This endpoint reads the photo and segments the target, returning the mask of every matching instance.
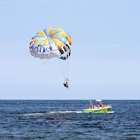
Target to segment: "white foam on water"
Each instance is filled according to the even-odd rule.
[[[49,114],[56,114],[61,113],[59,114],[72,113],[83,113],[83,111],[53,111],[48,113]]]
[[[23,115],[26,116],[43,116],[47,114],[64,114],[77,113],[77,114],[84,113],[83,111],[50,111],[52,112],[44,113],[27,113]],[[113,111],[108,111],[110,112],[105,112],[111,114],[116,113]]]
[[[46,114],[44,113],[28,113],[24,114],[24,116],[44,116]]]
[[[106,112],[112,114],[116,112],[114,111],[108,111],[110,112]]]

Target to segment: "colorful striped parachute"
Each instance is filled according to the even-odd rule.
[[[49,28],[42,30],[38,32],[37,33],[31,40],[29,45],[29,49],[32,56],[37,57],[41,59],[48,59],[52,58],[57,57],[63,60],[65,60],[70,56],[71,52],[70,46],[72,45],[72,41],[70,36],[65,30],[61,28],[49,27]]]

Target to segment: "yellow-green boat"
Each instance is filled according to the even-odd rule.
[[[90,105],[88,109],[84,109],[82,110],[86,113],[106,113],[110,111],[112,107],[111,105],[106,105],[102,104],[102,100],[99,99],[95,101],[99,102],[99,104],[95,105],[94,106],[91,100],[90,101]]]

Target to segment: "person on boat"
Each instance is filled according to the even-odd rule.
[[[63,84],[65,88],[66,86],[67,90],[69,87],[68,82],[64,82]]]
[[[102,104],[99,104],[100,107],[102,107]]]
[[[89,109],[93,109],[94,107],[95,106],[91,105],[90,104]]]

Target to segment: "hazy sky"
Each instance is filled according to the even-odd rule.
[[[94,99],[98,98],[105,99],[140,99],[140,0],[21,0],[0,0],[0,41],[1,45],[0,56],[0,99]],[[62,86],[64,78],[59,69],[58,65],[54,63],[52,68],[49,60],[41,60],[30,55],[29,50],[29,40],[35,35],[37,31],[50,27],[48,26],[60,27],[64,28],[71,35],[73,43],[71,47],[72,53],[69,62],[69,71],[70,87],[68,90]]]

